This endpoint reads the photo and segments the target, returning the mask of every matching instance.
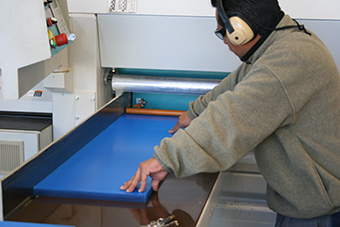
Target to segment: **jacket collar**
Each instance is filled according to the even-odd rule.
[[[249,64],[253,64],[265,51],[274,41],[280,37],[290,29],[286,29],[288,30],[270,30],[260,38],[258,42],[241,58],[241,61],[245,62]],[[294,21],[291,19],[289,15],[284,15],[283,11],[282,13],[282,17],[280,21],[277,24],[276,28],[287,26],[296,25]]]

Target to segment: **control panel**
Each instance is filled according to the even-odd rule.
[[[64,68],[68,69],[67,50],[63,51],[76,37],[71,31],[67,1],[65,0],[26,0],[24,1],[0,0],[0,20],[5,23],[0,23],[0,30],[5,32],[0,37],[0,56],[1,86],[0,91],[2,99],[7,100],[17,100],[25,94],[32,88],[46,77],[57,69]]]
[[[46,23],[48,30],[49,43],[51,48],[51,54],[52,56],[57,53],[60,49],[65,47],[72,42],[76,38],[75,34],[71,33],[70,34],[69,27],[66,23],[68,19],[69,18],[64,18],[63,14],[60,7],[59,6],[59,2],[56,0],[44,0],[43,5],[44,3],[46,19]]]

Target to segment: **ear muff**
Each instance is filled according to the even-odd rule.
[[[231,25],[234,29],[234,31],[230,34],[228,30],[227,29],[227,34],[228,38],[233,45],[238,46],[243,45],[247,43],[253,39],[255,35],[253,31],[249,25],[242,19],[238,16],[234,16],[229,19]]]
[[[217,0],[217,9],[220,17],[224,23],[226,31],[228,38],[233,45],[238,46],[243,45],[247,43],[252,40],[255,36],[255,33],[250,24],[245,17],[240,14],[235,13],[229,18],[226,13],[224,9],[222,4],[222,0]]]

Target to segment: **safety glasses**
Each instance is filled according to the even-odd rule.
[[[219,28],[221,29],[216,29],[214,32],[217,37],[222,40],[224,40],[224,38],[226,34],[226,29],[224,28]]]

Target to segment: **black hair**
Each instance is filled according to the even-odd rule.
[[[240,14],[247,19],[250,24],[251,22],[251,27],[254,28],[257,34],[262,35],[268,32],[268,28],[275,28],[275,27],[282,16],[282,12],[279,5],[277,0],[222,0],[222,4],[225,11],[228,17]],[[211,4],[216,8],[216,2],[221,0],[211,0]],[[221,26],[225,26],[222,20],[219,16],[218,22]]]

